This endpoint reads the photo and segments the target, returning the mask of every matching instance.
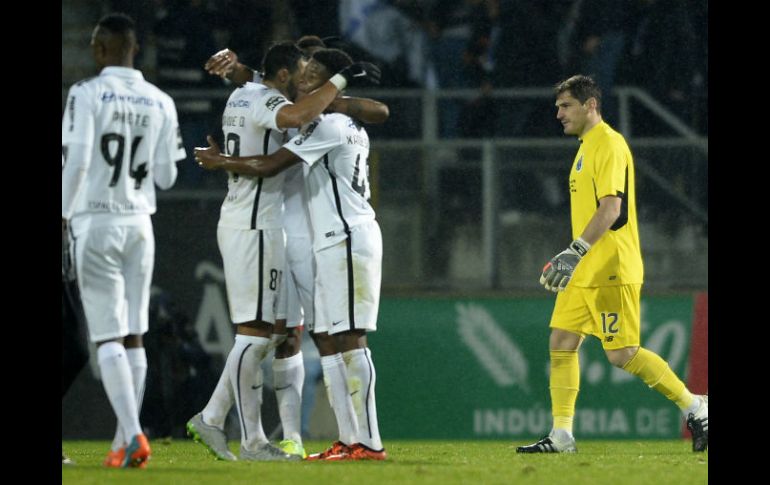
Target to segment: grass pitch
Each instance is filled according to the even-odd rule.
[[[521,455],[515,453],[515,447],[526,442],[493,441],[385,441],[389,459],[384,462],[310,462],[288,463],[218,462],[200,445],[188,440],[151,441],[153,454],[146,469],[106,469],[101,465],[109,446],[108,441],[67,441],[63,443],[64,451],[76,462],[75,466],[62,467],[62,484],[228,484],[288,484],[352,484],[359,485],[416,483],[423,484],[502,484],[516,483],[556,485],[609,484],[613,485],[702,484],[708,483],[708,453],[692,453],[690,441],[578,441],[578,454]],[[307,441],[304,446],[308,452],[317,452],[328,446],[329,442]],[[229,447],[237,454],[239,443],[231,442]]]

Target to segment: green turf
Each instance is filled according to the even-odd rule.
[[[104,469],[101,464],[109,445],[106,441],[68,441],[63,443],[64,451],[76,462],[76,466],[62,467],[62,484],[69,484],[197,484],[290,484],[353,484],[358,485],[415,483],[438,484],[570,484],[650,485],[655,484],[704,484],[708,483],[708,453],[692,453],[690,441],[578,441],[578,454],[548,455],[517,455],[514,448],[524,442],[496,441],[386,441],[389,457],[386,462],[341,462],[333,463],[311,462],[288,463],[224,462],[214,460],[201,445],[185,440],[166,442],[156,440],[151,442],[153,454],[147,469]],[[330,443],[309,441],[304,444],[308,452],[319,451]],[[230,448],[237,454],[238,444],[231,441]]]

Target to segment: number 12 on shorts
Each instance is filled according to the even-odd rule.
[[[607,313],[603,312],[600,313],[602,320],[602,331],[604,334],[611,333],[618,333],[619,329],[617,326],[619,317],[617,313]]]

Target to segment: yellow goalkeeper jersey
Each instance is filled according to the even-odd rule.
[[[577,266],[570,284],[575,286],[588,287],[613,286],[631,284],[641,284],[643,280],[643,266],[638,233],[635,197],[635,181],[633,159],[624,137],[602,121],[591,129],[581,140],[581,145],[573,163],[569,181],[573,240],[581,235],[598,207],[600,199],[606,196],[618,196],[622,198],[621,213],[616,222],[593,246]]]

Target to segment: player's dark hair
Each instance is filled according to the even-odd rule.
[[[303,58],[303,53],[293,42],[287,41],[273,44],[266,53],[262,61],[262,70],[265,80],[272,80],[276,75],[280,69],[287,68],[291,74],[298,69],[298,61]]]
[[[568,90],[571,94],[571,96],[578,100],[582,104],[592,97],[596,99],[597,103],[597,112],[600,112],[601,102],[601,91],[596,82],[591,77],[583,75],[575,75],[567,79],[556,84],[554,88],[557,97]]]
[[[323,40],[319,37],[315,35],[306,35],[299,38],[296,43],[297,47],[301,49],[308,59],[311,57],[313,51],[320,48],[326,48],[326,45]]]
[[[103,16],[97,24],[100,28],[105,29],[114,34],[126,35],[130,32],[135,32],[136,29],[134,20],[129,16],[123,13],[111,13]]]
[[[315,52],[312,56],[312,58],[325,67],[330,74],[333,74],[338,72],[349,65],[353,64],[352,58],[346,53],[338,49],[322,49]]]

